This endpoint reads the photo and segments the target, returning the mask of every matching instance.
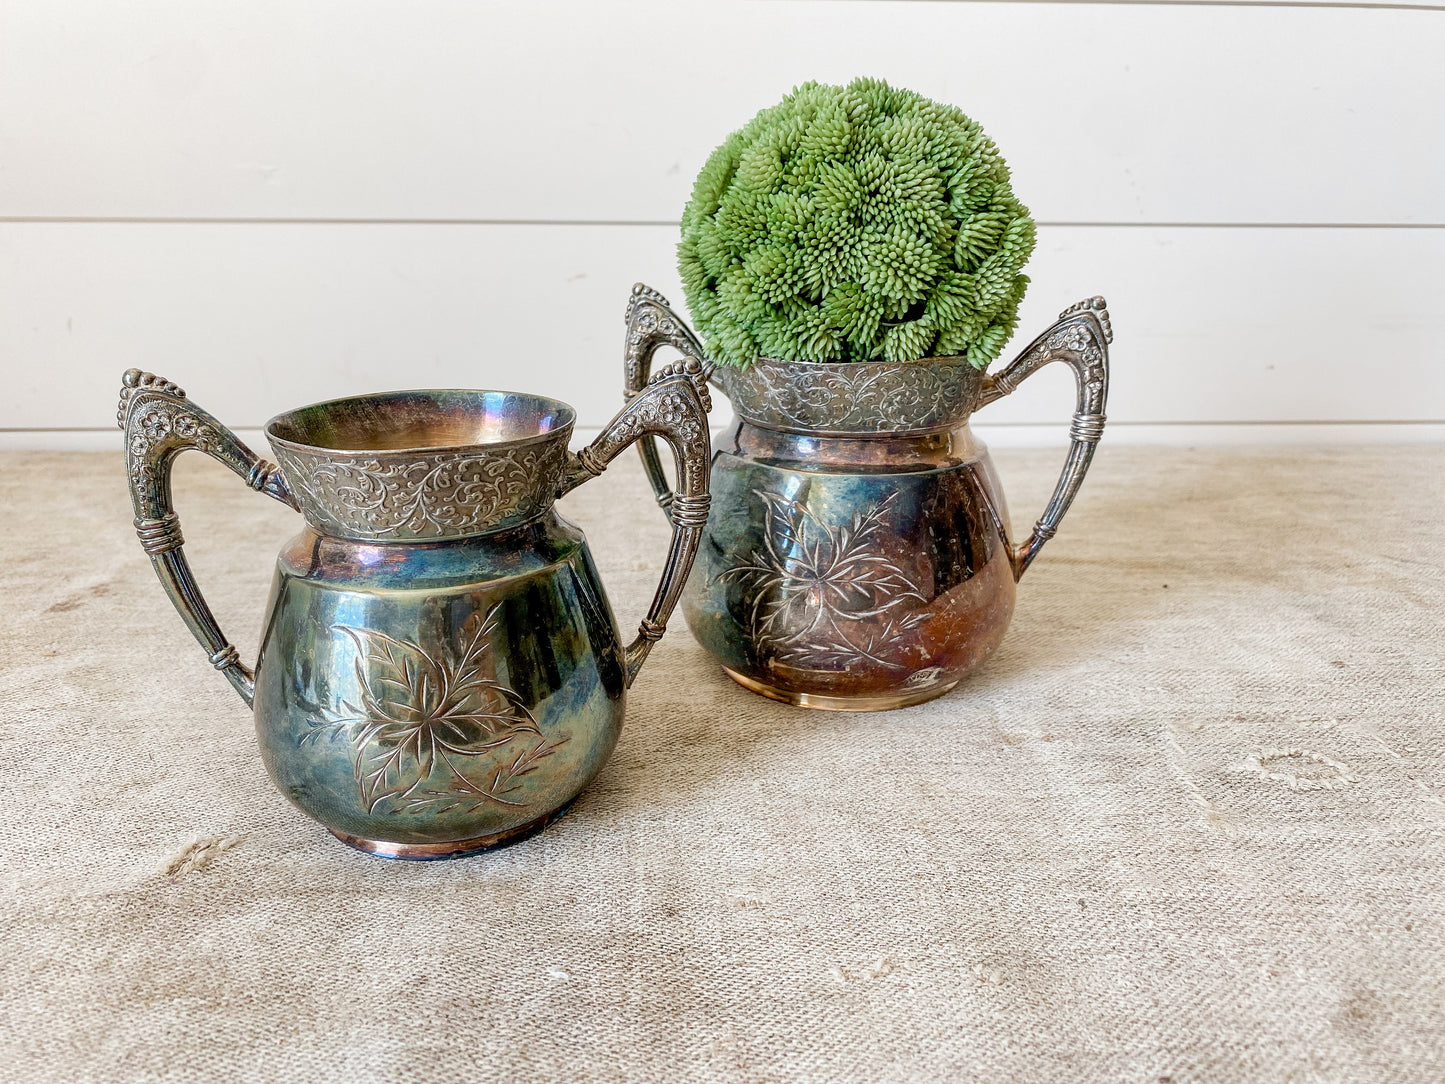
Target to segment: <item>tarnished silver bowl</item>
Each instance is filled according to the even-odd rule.
[[[280,792],[348,844],[374,854],[413,859],[455,857],[507,842],[537,829],[559,814],[604,765],[619,735],[625,695],[674,608],[695,555],[708,508],[708,393],[699,364],[659,373],[587,448],[568,452],[575,412],[564,403],[535,395],[487,391],[407,391],[337,400],[286,412],[265,427],[279,466],[263,461],[173,383],[135,369],[125,373],[120,406],[137,532],[170,599],[207,654],[253,710],[262,760]],[[188,448],[202,451],[228,466],[253,488],[300,511],[306,523],[280,551],[255,671],[245,666],[211,614],[187,563],[170,487],[171,461]],[[656,595],[634,641],[624,645],[581,530],[555,512],[554,499],[596,475],[628,444],[644,435],[662,436],[673,447],[680,479],[671,547]]]
[[[707,365],[697,340],[660,294],[638,284],[627,307],[626,389],[644,388],[654,352],[665,343],[698,362],[731,401],[737,413],[717,446],[711,473],[713,509],[682,605],[693,634],[739,684],[764,696],[801,706],[861,711],[902,707],[944,694],[991,655],[1003,638],[1014,608],[1015,584],[1054,533],[1078,491],[1104,428],[1111,326],[1102,297],[1075,304],[1002,371],[985,375],[957,356],[898,362],[809,363],[761,358],[745,370]],[[1070,451],[1049,505],[1023,543],[1013,544],[1006,505],[988,450],[968,427],[972,414],[1014,390],[1027,377],[1054,360],[1071,366],[1078,382]],[[675,502],[654,447],[645,441],[638,446],[660,504],[667,510]]]

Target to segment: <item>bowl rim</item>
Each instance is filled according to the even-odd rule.
[[[282,412],[269,419],[261,429],[271,446],[299,452],[335,456],[368,457],[446,453],[464,451],[483,452],[500,451],[567,438],[576,422],[576,411],[570,404],[550,397],[530,392],[499,389],[434,388],[393,390],[339,397],[303,405]],[[545,431],[507,440],[445,444],[420,444],[397,448],[353,448],[331,447],[279,435],[277,427],[305,411],[339,407],[344,404],[420,398],[430,398],[435,405],[443,396],[468,397],[479,400],[488,396],[502,396],[533,401],[557,416],[559,422]]]

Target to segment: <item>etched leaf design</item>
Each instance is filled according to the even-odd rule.
[[[522,697],[491,675],[490,643],[498,624],[498,607],[494,607],[482,621],[475,614],[463,627],[464,641],[458,650],[447,644],[433,654],[411,640],[398,639],[375,629],[335,626],[333,630],[347,636],[356,647],[355,671],[361,704],[345,702],[314,725],[302,742],[345,733],[351,747],[355,779],[363,804],[370,813],[386,798],[404,803],[438,770],[447,782],[442,791],[426,790],[427,798],[471,795],[509,805],[495,785],[488,789],[477,784],[459,769],[453,757],[463,760],[484,756],[526,733],[542,738],[537,722]]]
[[[886,529],[886,516],[896,494],[855,512],[847,523],[834,527],[820,523],[802,503],[758,489],[766,513],[761,550],[754,551],[744,562],[722,572],[717,579],[740,583],[750,592],[749,615],[755,640],[770,647],[782,658],[803,658],[840,665],[867,660],[899,669],[905,666],[893,657],[907,633],[926,620],[926,612],[904,608],[910,599],[926,606],[927,600],[904,570],[877,549],[878,534]],[[883,625],[864,627],[864,620],[886,615]]]
[[[401,801],[404,810],[410,812],[428,811],[438,814],[455,811],[471,812],[489,803],[514,806],[518,804],[503,797],[521,788],[516,780],[535,771],[543,759],[550,756],[570,739],[566,735],[551,744],[541,738],[529,749],[520,754],[510,763],[498,768],[493,775],[489,786],[483,787],[460,772],[447,760],[447,764],[453,775],[448,788],[427,790],[420,794],[404,796]]]

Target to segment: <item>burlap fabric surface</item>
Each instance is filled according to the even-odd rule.
[[[1445,764],[1440,753],[1445,651],[1445,449],[1201,451],[1110,448],[1106,442],[1073,513],[1022,584],[1013,630],[988,667],[944,700],[888,714],[848,715],[787,709],[743,692],[708,663],[679,619],[640,677],[617,755],[564,821],[517,847],[461,862],[405,865],[354,854],[285,803],[264,777],[246,711],[172,612],[133,536],[119,455],[5,455],[0,663],[0,869],[0,1077],[10,1080],[491,1081],[1416,1081],[1445,1078]],[[253,653],[274,552],[298,522],[201,456],[182,459],[177,499],[198,576],[243,654]],[[633,627],[655,585],[667,531],[630,456],[566,502],[589,534],[622,625]],[[1017,524],[1028,524],[1053,483],[1060,453],[999,454]]]

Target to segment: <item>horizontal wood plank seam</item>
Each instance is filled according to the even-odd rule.
[[[1206,7],[1286,8],[1445,11],[1445,5],[1434,4],[1384,2],[1369,2],[1365,0],[1348,0],[1338,3],[1327,0],[912,0],[912,2],[938,2],[959,3],[966,2],[1055,4],[1073,6],[1095,5],[1175,7],[1195,6]]]
[[[577,227],[679,227],[676,220],[506,219],[465,218],[315,218],[293,217],[179,217],[117,216],[0,216],[0,224],[76,224],[97,225],[120,224],[157,225],[303,225],[326,226],[554,226]],[[1037,220],[1037,226],[1044,227],[1130,229],[1352,229],[1369,230],[1392,229],[1445,229],[1443,222],[1254,222],[1080,221]]]

